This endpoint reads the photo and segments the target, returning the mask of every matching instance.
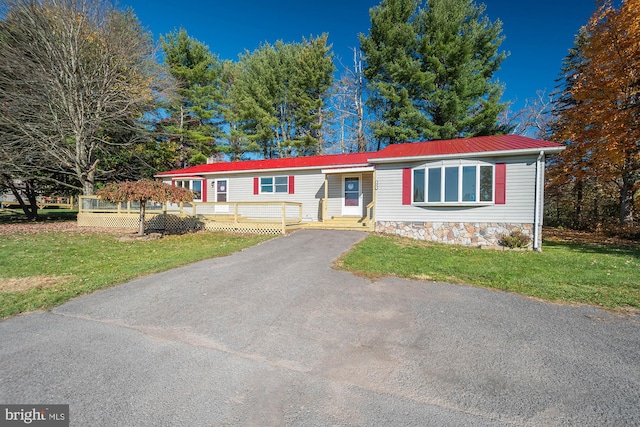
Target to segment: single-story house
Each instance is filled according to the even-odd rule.
[[[514,135],[501,135],[391,145],[377,152],[211,163],[161,173],[156,176],[164,181],[191,189],[196,195],[196,202],[296,202],[301,204],[303,224],[330,226],[338,221],[351,218],[379,232],[395,234],[425,240],[476,246],[497,246],[502,236],[518,230],[531,237],[533,249],[540,249],[543,206],[545,155],[558,153],[565,148],[560,144]]]

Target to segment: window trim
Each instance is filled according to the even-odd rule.
[[[290,194],[290,177],[287,175],[275,175],[273,176],[262,176],[258,178],[258,194]],[[263,191],[263,185],[268,185],[272,187],[272,191]],[[279,178],[286,180],[286,183],[276,184],[276,179]],[[272,179],[271,184],[263,184],[263,179]],[[284,187],[286,184],[285,191],[276,191],[277,186]]]
[[[173,186],[177,186],[188,189],[194,193],[194,196],[197,194],[193,189],[193,182],[199,182],[201,187],[200,190],[200,198],[194,197],[193,202],[203,202],[206,192],[206,181],[203,179],[196,179],[180,178],[178,179],[174,179],[172,183]],[[186,186],[177,183],[187,182],[190,183]]]
[[[442,162],[423,165],[412,169],[411,176],[411,204],[415,206],[443,207],[452,206],[460,207],[465,206],[473,207],[476,206],[490,206],[496,204],[496,164],[487,162],[477,161],[472,162],[468,161],[452,163]],[[463,171],[465,167],[475,167],[475,193],[476,201],[464,201],[463,186]],[[457,167],[457,201],[445,201],[446,169]],[[492,176],[491,189],[491,201],[480,201],[481,187],[481,174],[482,166],[487,166],[491,167]],[[433,169],[440,169],[440,201],[436,202],[429,202],[429,171]],[[414,201],[415,191],[415,170],[423,170],[424,181],[423,185],[424,193],[423,197],[424,201]]]

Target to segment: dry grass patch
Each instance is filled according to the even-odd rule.
[[[32,289],[40,289],[47,288],[63,284],[67,282],[71,279],[71,276],[46,276],[42,275],[40,276],[33,276],[21,278],[0,278],[0,292],[21,292],[28,291]]]

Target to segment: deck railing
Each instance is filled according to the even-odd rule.
[[[369,203],[366,207],[366,211],[365,215],[367,222],[367,223],[372,224],[373,221],[375,217],[375,200]]]
[[[68,209],[74,209],[74,198],[71,196],[36,196],[36,204],[39,209],[51,208]],[[0,208],[4,209],[7,208],[13,208],[20,207],[20,204],[14,195],[2,194],[0,197]],[[29,202],[25,196],[23,199],[28,206]]]
[[[291,202],[215,202],[167,203],[147,202],[145,210],[145,220],[149,228],[165,228],[169,226],[175,228],[201,228],[215,230],[270,233],[280,232],[284,233],[287,226],[291,226],[302,222],[302,204]],[[125,228],[137,227],[139,215],[140,204],[135,202],[111,203],[93,196],[80,196],[79,202],[78,225],[83,226],[95,226]]]

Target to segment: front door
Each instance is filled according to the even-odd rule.
[[[343,192],[342,215],[345,216],[362,216],[362,201],[361,176],[345,176],[343,179]]]
[[[227,180],[218,180],[215,182],[216,196],[215,201],[220,203],[227,202],[228,186]],[[229,204],[215,204],[215,213],[229,213]]]

